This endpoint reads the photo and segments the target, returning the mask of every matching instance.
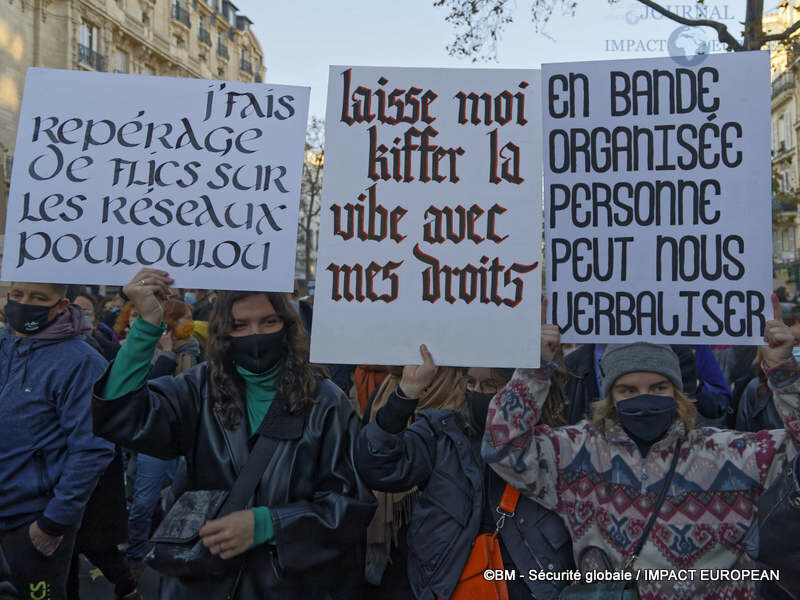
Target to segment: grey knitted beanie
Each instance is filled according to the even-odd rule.
[[[629,344],[609,344],[606,348],[600,363],[603,379],[602,388],[603,398],[608,397],[615,381],[621,376],[634,372],[651,372],[663,375],[669,379],[678,390],[682,391],[682,376],[678,357],[669,345],[661,345],[644,342],[637,342]]]

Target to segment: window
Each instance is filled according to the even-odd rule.
[[[789,148],[793,147],[792,141],[791,130],[791,112],[787,109],[784,113],[784,138],[786,142],[786,147]]]
[[[123,8],[124,10],[124,0],[115,0],[116,5],[120,8]]]
[[[85,21],[82,20],[80,30],[80,44],[89,49],[96,52],[98,49],[98,29]]]
[[[778,150],[781,151],[785,149],[787,140],[784,136],[786,131],[784,115],[781,115],[778,119]]]
[[[217,75],[220,80],[225,79],[225,75],[224,70],[223,68],[219,68],[217,72]]]
[[[142,71],[141,71],[143,75],[151,75],[151,76],[155,74],[153,70],[150,66],[146,65],[142,66]]]
[[[181,36],[175,35],[174,35],[172,39],[172,42],[175,47],[180,48],[184,48],[185,44],[184,40]]]
[[[779,231],[775,230],[773,232],[773,252],[779,253],[783,251],[782,237]]]
[[[114,70],[118,73],[127,73],[129,69],[128,54],[121,50],[117,49],[115,53],[115,65]]]

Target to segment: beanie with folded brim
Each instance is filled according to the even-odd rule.
[[[648,372],[660,374],[668,378],[675,388],[682,392],[682,379],[679,358],[669,345],[662,345],[645,342],[637,342],[629,344],[609,344],[606,348],[600,363],[601,372],[603,376],[602,388],[603,398],[608,397],[614,384],[619,377],[633,372]]]

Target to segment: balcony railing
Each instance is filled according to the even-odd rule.
[[[78,54],[79,62],[91,67],[97,71],[103,71],[104,63],[103,55],[94,51],[90,48],[79,43],[78,48]]]
[[[772,97],[774,98],[783,91],[794,87],[795,83],[794,73],[783,73],[774,79],[772,86]]]
[[[173,4],[172,9],[172,18],[177,20],[189,27],[191,26],[189,14],[187,10],[181,6],[177,4]]]
[[[241,70],[247,72],[247,73],[252,75],[253,73],[253,68],[251,62],[243,58],[242,58],[240,62],[240,66]]]
[[[228,59],[229,55],[227,45],[226,45],[222,43],[218,43],[217,48],[217,55],[226,59]]]
[[[210,46],[211,44],[211,39],[210,32],[206,29],[200,28],[198,32],[198,40],[202,43],[204,43]]]

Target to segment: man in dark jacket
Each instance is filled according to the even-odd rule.
[[[53,284],[13,283],[5,309],[8,325],[0,336],[0,491],[0,547],[10,567],[12,583],[24,596],[60,600],[66,596],[65,587],[76,534],[87,502],[100,476],[114,456],[114,445],[93,435],[91,427],[91,386],[104,370],[106,361],[82,340],[86,328],[82,310],[65,299],[66,286]]]

